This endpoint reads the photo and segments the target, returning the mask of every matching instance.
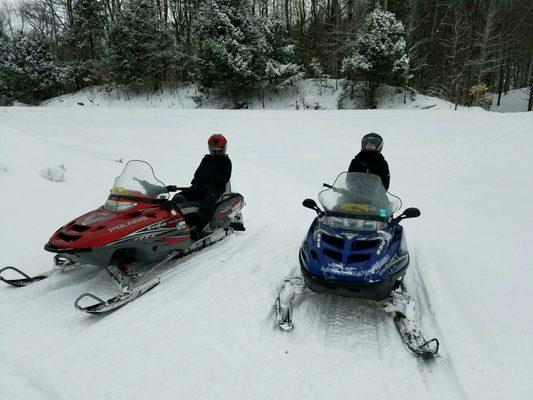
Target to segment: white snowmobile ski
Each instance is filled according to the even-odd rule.
[[[432,357],[438,353],[440,344],[437,338],[433,338],[427,341],[423,336],[415,317],[416,302],[414,298],[410,296],[407,292],[403,282],[398,288],[392,291],[389,298],[378,303],[385,311],[392,315],[396,327],[404,343],[410,352],[418,356],[425,358]]]
[[[417,324],[400,312],[396,312],[393,317],[394,322],[406,347],[414,354],[420,357],[427,358],[435,356],[438,352],[440,344],[437,338],[433,338],[427,341],[423,336]]]
[[[285,279],[280,288],[275,302],[276,320],[277,326],[284,331],[288,331],[292,330],[294,326],[292,320],[292,312],[293,300],[296,296],[300,295],[313,293],[304,285],[302,277],[292,277]]]

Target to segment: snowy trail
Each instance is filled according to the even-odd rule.
[[[76,269],[20,290],[0,286],[3,321],[0,327],[0,399],[151,399],[233,399],[237,398],[274,399],[372,398],[377,399],[498,399],[512,391],[512,399],[527,399],[533,388],[528,376],[533,364],[522,352],[533,345],[529,316],[533,303],[528,293],[533,280],[527,249],[533,237],[530,228],[533,222],[527,199],[531,198],[532,174],[533,116],[524,113],[512,115],[469,111],[240,112],[197,110],[62,109],[52,108],[0,108],[0,186],[7,195],[0,197],[3,227],[0,233],[0,264],[22,266],[30,273],[39,273],[51,265],[51,255],[41,250],[45,241],[63,223],[102,204],[115,177],[124,165],[111,160],[143,158],[152,164],[157,174],[165,183],[187,184],[205,148],[205,137],[214,130],[226,134],[234,167],[232,187],[245,195],[244,221],[248,231],[230,237],[165,269],[161,285],[133,303],[106,317],[90,317],[74,311],[73,300],[84,291],[103,293],[115,290],[104,272]],[[441,338],[442,354],[431,363],[420,361],[406,351],[389,316],[366,302],[323,295],[309,295],[294,309],[295,330],[288,335],[274,328],[272,308],[278,285],[288,275],[298,271],[298,248],[314,214],[300,205],[305,197],[315,198],[323,182],[331,182],[348,164],[359,145],[359,138],[370,130],[385,136],[385,154],[392,168],[392,191],[404,199],[404,207],[419,206],[422,217],[404,222],[413,261],[407,277],[408,290],[419,300],[424,334]],[[65,164],[65,183],[52,183],[39,177],[40,168]]]

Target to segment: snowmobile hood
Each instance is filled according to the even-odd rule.
[[[161,209],[158,205],[147,203],[135,203],[133,207],[124,211],[113,211],[107,210],[102,206],[73,220],[56,231],[49,240],[45,248],[51,251],[63,250],[67,251],[89,249],[94,247],[110,245],[124,238],[134,234],[139,234],[143,231],[151,232],[156,230],[175,226],[176,222],[183,219],[182,215],[174,216],[169,211]]]

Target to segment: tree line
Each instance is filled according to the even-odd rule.
[[[35,104],[47,98],[93,85],[112,84],[124,85],[134,90],[151,87],[155,90],[165,81],[196,82],[205,93],[215,93],[228,99],[233,107],[246,107],[246,97],[266,89],[281,88],[301,76],[315,78],[343,78],[347,94],[364,96],[367,107],[375,108],[380,85],[387,84],[439,96],[455,103],[487,106],[490,93],[502,94],[513,88],[533,87],[533,0],[27,0],[0,7],[0,104],[10,104],[15,101]]]

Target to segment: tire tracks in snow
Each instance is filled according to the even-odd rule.
[[[429,293],[424,281],[424,277],[419,267],[416,251],[411,249],[410,254],[411,258],[410,265],[411,275],[413,285],[407,285],[409,293],[416,298],[417,306],[417,316],[422,332],[426,335],[426,339],[432,338],[434,333],[439,340],[440,344],[439,355],[433,359],[426,360],[420,359],[418,363],[419,370],[428,391],[432,399],[439,399],[446,400],[450,399],[459,400],[467,400],[468,396],[463,384],[457,372],[450,352],[446,347],[446,340],[443,336],[443,332],[440,327],[435,313],[431,303]],[[424,324],[425,321],[430,322]]]

